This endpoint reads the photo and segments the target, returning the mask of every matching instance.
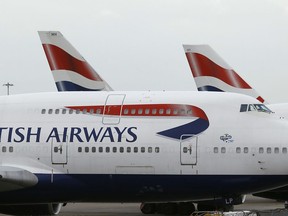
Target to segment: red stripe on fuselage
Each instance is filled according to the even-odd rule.
[[[43,44],[44,51],[47,57],[49,65],[51,70],[68,70],[73,71],[91,80],[98,81],[102,81],[102,79],[96,74],[92,68],[87,62],[78,60],[65,51],[58,47],[54,45],[50,44]]]
[[[217,78],[221,80],[227,84],[234,87],[239,88],[247,89],[251,89],[251,88],[235,71],[231,69],[227,69],[223,68],[205,56],[197,53],[186,53],[186,56],[193,75],[194,77],[209,76]]]
[[[74,110],[78,110],[85,113],[111,115],[119,116],[119,115],[123,116],[150,117],[197,117],[205,120],[209,120],[203,110],[195,106],[190,105],[172,104],[138,104],[136,105],[117,105],[95,106],[67,106],[66,108],[72,109]]]

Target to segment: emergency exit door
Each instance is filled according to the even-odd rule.
[[[182,165],[196,165],[197,163],[197,147],[198,137],[193,137],[193,135],[192,135],[186,134],[188,135],[182,135],[180,141],[180,160]]]
[[[103,116],[103,121],[102,119],[103,124],[113,124],[111,125],[119,124],[120,121],[123,104],[123,103],[125,96],[124,94],[109,94],[107,98],[105,104]]]
[[[67,142],[57,142],[56,138],[54,138],[52,139],[51,148],[51,156],[52,164],[67,164],[68,160],[68,147]],[[59,135],[62,141],[63,135]]]

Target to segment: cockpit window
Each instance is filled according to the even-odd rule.
[[[266,112],[271,113],[272,111],[267,107],[263,104],[254,104],[255,108],[256,106],[257,111]]]
[[[249,111],[255,111],[256,109],[253,104],[249,104],[248,112]]]
[[[240,111],[240,112],[244,112],[255,111],[259,112],[272,113],[272,111],[267,107],[263,104],[241,104]]]
[[[248,105],[246,104],[242,104],[240,108],[240,112],[246,112],[247,110]]]

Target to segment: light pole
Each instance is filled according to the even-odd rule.
[[[10,93],[9,89],[10,91],[10,86],[14,86],[14,85],[8,82],[5,84],[2,85],[7,87],[7,95],[11,94]]]

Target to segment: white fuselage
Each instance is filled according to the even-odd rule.
[[[4,198],[0,202],[6,203],[21,202],[21,193],[25,194],[28,203],[56,201],[62,202],[77,201],[126,201],[189,200],[206,199],[234,194],[243,194],[270,189],[288,184],[287,150],[288,146],[288,123],[272,113],[254,112],[240,112],[240,105],[258,103],[255,99],[237,94],[186,92],[116,92],[86,92],[44,93],[0,97],[0,162],[2,167],[15,167],[33,173],[37,178],[35,185],[19,190],[8,191],[0,187]]]

